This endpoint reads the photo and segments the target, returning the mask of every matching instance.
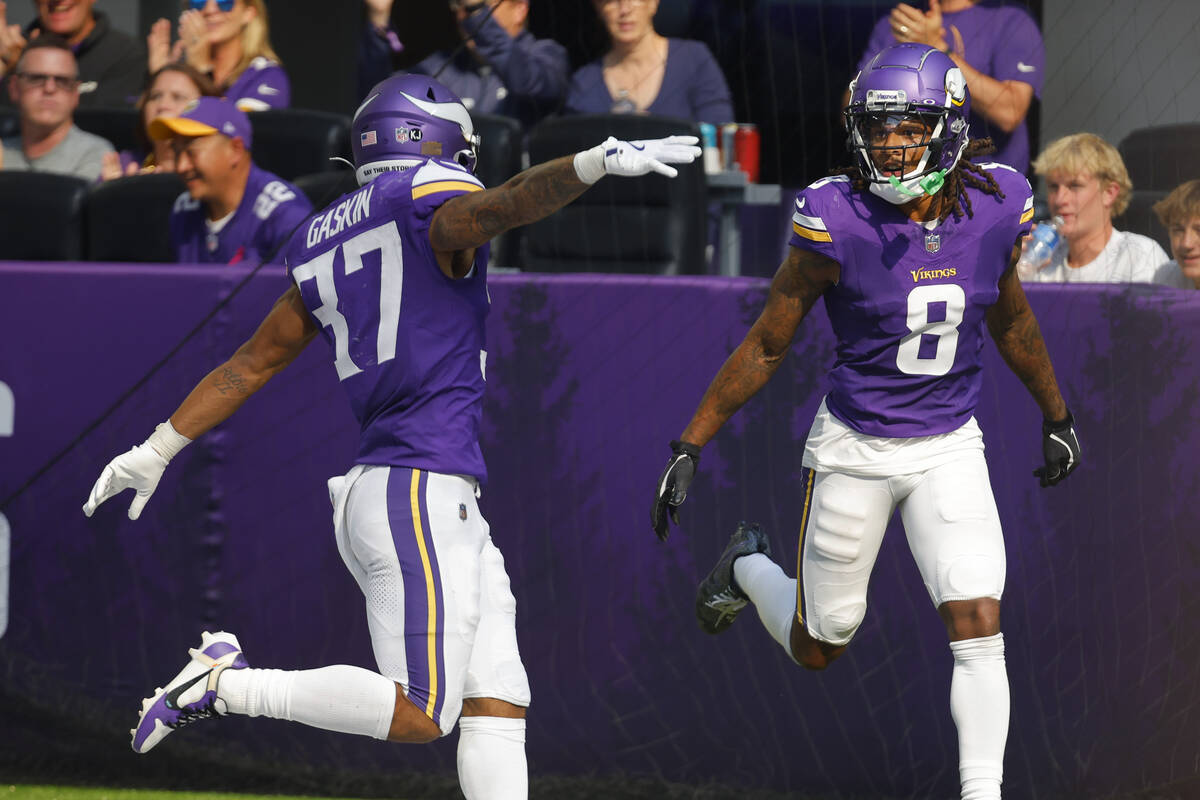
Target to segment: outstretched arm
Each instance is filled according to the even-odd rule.
[[[705,393],[691,421],[680,438],[684,442],[703,447],[738,409],[763,387],[778,368],[787,352],[799,324],[815,302],[840,277],[840,264],[826,256],[792,247],[787,258],[777,270],[763,311],[744,339],[722,366]]]
[[[318,332],[316,324],[305,308],[298,287],[292,286],[278,300],[254,334],[225,362],[209,373],[191,392],[170,418],[170,422],[179,433],[191,439],[196,438],[230,417],[247,399],[296,358]]]
[[[544,218],[578,197],[590,186],[579,178],[573,163],[574,156],[566,156],[533,167],[518,174],[499,187],[460,195],[446,202],[433,215],[430,230],[430,240],[435,252],[451,252],[479,247],[501,233]]]
[[[318,328],[305,308],[297,288],[293,286],[277,302],[254,334],[231,358],[208,374],[191,392],[167,422],[161,423],[147,441],[112,460],[104,469],[93,487],[83,510],[90,517],[97,506],[128,488],[135,488],[136,494],[128,512],[131,519],[137,519],[171,459],[192,440],[231,416],[246,400],[293,360],[316,335]]]
[[[655,140],[624,142],[611,137],[596,147],[535,166],[520,173],[499,187],[457,196],[444,204],[433,214],[429,236],[434,251],[440,255],[470,250],[511,229],[540,220],[568,204],[604,175],[635,177],[654,171],[672,178],[678,173],[670,164],[692,163],[701,153],[695,136],[673,136]]]
[[[1064,420],[1069,412],[1062,396],[1037,322],[1016,273],[1015,265],[1020,256],[1021,249],[1019,240],[1013,248],[1009,266],[999,281],[999,299],[987,312],[987,327],[1000,353],[1010,368],[1025,385],[1041,410],[1045,419],[1052,422]]]

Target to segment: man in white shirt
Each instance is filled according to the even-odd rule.
[[[99,176],[105,154],[114,148],[106,140],[80,130],[73,124],[73,114],[79,104],[80,82],[75,56],[64,40],[49,34],[32,41],[21,54],[8,88],[10,98],[20,112],[20,135],[3,140],[3,157],[0,168],[68,174],[93,182]]]
[[[1037,282],[1082,283],[1155,283],[1169,257],[1157,242],[1143,235],[1115,230],[1111,220],[1127,208],[1132,190],[1132,184],[1118,151],[1100,137],[1089,133],[1079,133],[1060,138],[1047,147],[1034,162],[1034,171],[1044,178],[1050,214],[1063,218],[1062,241],[1046,266],[1030,279]]]

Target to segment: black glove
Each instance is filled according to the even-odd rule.
[[[1058,422],[1043,421],[1043,451],[1045,466],[1037,468],[1033,474],[1039,478],[1041,487],[1053,486],[1068,476],[1078,465],[1081,455],[1080,446],[1074,428],[1074,420],[1072,414],[1068,411],[1066,418]]]
[[[701,448],[693,444],[674,439],[670,444],[673,455],[659,478],[656,494],[651,516],[652,525],[659,539],[665,542],[668,536],[668,511],[675,524],[679,524],[677,509],[686,498],[687,490],[695,474]]]

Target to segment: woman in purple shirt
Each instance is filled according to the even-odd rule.
[[[638,113],[681,118],[718,124],[734,120],[730,92],[722,72],[708,48],[702,42],[663,37],[654,30],[653,19],[658,7],[658,0],[592,0],[609,33],[612,47],[601,58],[575,71],[563,110],[568,113]]]
[[[246,112],[288,107],[290,103],[290,82],[270,42],[267,10],[263,0],[185,0],[185,9],[180,18],[178,28],[179,38],[174,47],[170,47],[170,23],[162,18],[154,24],[148,37],[149,69],[153,74],[170,60],[182,60],[211,78],[223,96]]]

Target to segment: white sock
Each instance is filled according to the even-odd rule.
[[[528,778],[525,747],[525,719],[482,716],[461,716],[458,722],[459,736],[457,763],[460,786],[467,800],[525,800],[528,796]]]
[[[350,665],[335,665],[312,670],[290,671],[267,669],[226,669],[218,680],[218,698],[225,703],[228,713],[267,717],[292,721],[331,731],[369,736],[382,740],[386,740],[392,722],[397,690],[395,682],[379,674]]]
[[[958,730],[962,800],[999,800],[1003,770],[1003,759],[1009,723],[1009,687],[1004,656],[1003,633],[991,636],[964,640],[950,643],[954,658],[950,696],[951,712]]]
[[[736,558],[733,567],[734,577],[739,588],[748,596],[755,607],[763,626],[791,657],[790,635],[793,619],[796,613],[796,600],[797,580],[787,576],[779,565],[761,552]]]

